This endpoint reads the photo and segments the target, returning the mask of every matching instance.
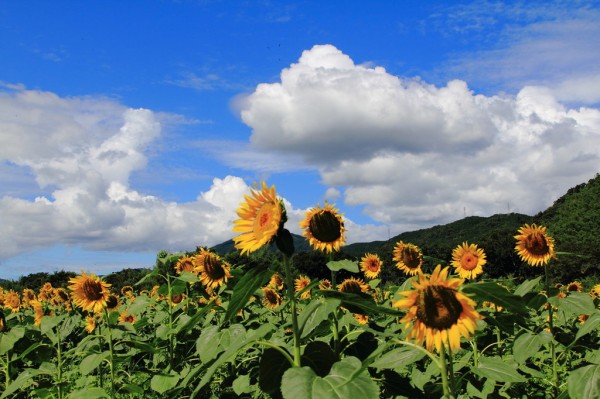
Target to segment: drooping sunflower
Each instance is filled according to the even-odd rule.
[[[363,293],[367,293],[369,288],[368,284],[366,284],[363,280],[353,277],[349,277],[343,281],[338,287],[338,291],[348,293],[357,293],[355,294]]]
[[[51,283],[47,282],[40,288],[40,289],[38,293],[38,300],[41,302],[48,302],[50,299],[53,293],[54,288],[52,287]]]
[[[299,292],[303,290],[309,285],[310,285],[311,281],[309,277],[305,275],[300,275],[299,277],[295,279],[295,292]],[[311,298],[311,290],[306,290],[300,295],[300,299],[307,299]]]
[[[95,330],[96,326],[96,318],[91,316],[87,316],[86,319],[85,326],[85,330],[90,334]]]
[[[50,303],[55,307],[59,307],[63,306],[67,310],[71,310],[70,298],[68,294],[64,288],[56,288],[53,290],[53,294],[50,299]]]
[[[401,241],[397,241],[393,250],[393,259],[396,263],[396,267],[408,275],[414,275],[421,271],[421,267],[423,263],[423,256],[421,250],[415,245]]]
[[[283,278],[280,274],[276,273],[274,273],[271,277],[269,282],[268,285],[269,287],[275,290],[282,290],[284,286],[284,282]]]
[[[106,305],[110,295],[109,288],[111,285],[103,281],[94,274],[89,275],[82,271],[82,275],[69,279],[72,300],[75,305],[80,307],[84,310],[96,313],[101,312]]]
[[[321,290],[330,290],[332,289],[332,285],[330,281],[331,280],[326,279],[322,279],[317,287]]]
[[[20,297],[18,293],[11,289],[8,293],[4,293],[4,308],[9,309],[10,309],[12,313],[18,313],[22,306]]]
[[[334,204],[325,203],[323,207],[318,206],[307,211],[304,220],[300,222],[300,228],[304,230],[303,235],[308,239],[309,243],[315,250],[319,250],[328,253],[335,251],[339,251],[341,246],[345,244],[345,229],[342,214],[336,209]]]
[[[367,253],[361,260],[360,265],[363,272],[366,278],[373,279],[378,277],[381,271],[382,267],[382,262],[378,255],[376,254]]]
[[[272,287],[268,286],[262,288],[263,296],[262,302],[264,306],[270,309],[276,309],[281,305],[282,301],[281,297]]]
[[[22,303],[23,307],[27,307],[31,306],[31,302],[38,299],[36,295],[32,289],[25,288],[22,293]]]
[[[195,268],[194,262],[192,257],[186,256],[184,256],[178,260],[176,266],[175,265],[175,270],[177,274],[180,274],[185,271],[186,272],[194,272]]]
[[[405,297],[392,303],[394,307],[407,310],[406,314],[400,321],[408,331],[407,339],[413,339],[421,346],[424,342],[427,349],[432,352],[434,348],[439,352],[442,344],[449,346],[453,350],[460,349],[460,341],[461,335],[468,338],[473,334],[477,325],[475,320],[483,318],[475,309],[476,303],[472,300],[457,290],[465,280],[457,278],[448,278],[449,267],[443,268],[439,264],[429,278],[419,272],[418,279],[412,279],[412,285],[417,290],[404,291],[399,294]]]
[[[202,248],[199,253],[194,258],[195,271],[198,275],[198,277],[204,287],[211,290],[217,289],[227,282],[232,276],[230,273],[230,267],[229,263],[221,259],[219,255],[208,250]]]
[[[578,281],[573,281],[567,285],[566,290],[568,292],[583,292],[583,285]]]
[[[452,259],[451,263],[455,270],[461,278],[472,279],[483,273],[483,266],[487,263],[485,251],[474,244],[470,244],[464,242],[452,251]]]
[[[136,299],[135,298],[133,287],[129,285],[126,285],[121,288],[121,294],[124,296],[126,296],[132,300]]]
[[[35,299],[30,302],[34,312],[34,325],[38,327],[41,325],[42,320],[44,316],[44,313],[42,303]]]
[[[233,231],[241,234],[233,238],[236,248],[241,250],[242,254],[249,253],[257,250],[275,238],[280,227],[285,221],[285,209],[281,200],[277,198],[274,185],[269,189],[265,182],[261,182],[261,189],[251,189],[251,196],[243,195],[246,201],[240,204],[237,213],[240,219],[234,221],[234,226]]]
[[[555,256],[554,243],[554,239],[545,233],[548,227],[526,224],[518,230],[519,234],[513,237],[517,240],[515,250],[523,261],[527,263],[531,266],[542,266],[547,264],[551,258]]]

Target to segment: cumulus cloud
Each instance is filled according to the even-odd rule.
[[[600,169],[600,110],[588,107],[570,108],[559,102],[551,88],[542,86],[525,86],[514,96],[504,94],[489,96],[474,93],[463,80],[453,80],[440,88],[421,80],[392,76],[382,67],[357,64],[347,55],[332,45],[318,45],[303,52],[299,60],[281,72],[281,82],[261,84],[241,102],[241,118],[252,130],[250,145],[261,151],[272,151],[301,157],[320,172],[324,183],[331,187],[344,187],[344,199],[347,204],[364,206],[367,214],[398,232],[455,220],[467,215],[488,215],[513,211],[531,214],[544,209],[569,188],[594,176]]]
[[[0,92],[0,175],[3,181],[0,192],[0,259],[10,257],[32,249],[57,245],[79,245],[92,250],[187,250],[199,245],[214,245],[231,237],[231,225],[236,216],[235,209],[248,189],[246,183],[239,177],[215,178],[209,190],[199,194],[195,201],[183,203],[170,202],[134,189],[128,180],[134,171],[145,168],[147,161],[145,153],[149,145],[161,136],[165,118],[149,110],[128,108],[112,100],[89,97],[62,98],[52,93],[13,87],[10,91]],[[37,186],[38,195],[33,198],[17,195],[25,190],[10,178],[15,172],[31,178],[26,191],[31,194]],[[166,123],[173,122],[167,116]]]

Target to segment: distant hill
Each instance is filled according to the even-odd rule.
[[[234,243],[232,239],[231,239],[221,243],[209,248],[220,255],[224,255],[228,253],[236,250]],[[292,234],[295,250],[297,252],[302,252],[311,251],[311,247],[305,237],[296,234]],[[277,249],[273,244],[270,249],[274,251]]]

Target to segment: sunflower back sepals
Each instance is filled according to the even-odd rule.
[[[278,231],[276,238],[275,239],[275,243],[277,247],[285,256],[290,257],[294,254],[295,248],[293,238],[290,232],[287,229],[283,228]]]

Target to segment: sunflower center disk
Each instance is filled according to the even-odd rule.
[[[421,292],[420,297],[417,303],[417,318],[423,322],[426,326],[441,330],[449,328],[457,322],[463,309],[461,304],[456,297],[455,290],[440,286],[428,286],[425,290]]]
[[[467,254],[462,258],[461,263],[461,267],[466,270],[472,270],[477,266],[478,260],[476,257],[471,254]]]
[[[370,261],[367,266],[369,270],[373,272],[377,272],[379,270],[379,266],[377,262],[375,261]]]
[[[549,250],[548,244],[544,236],[540,234],[534,233],[529,235],[526,240],[526,244],[527,250],[531,253],[535,255],[539,255],[539,256],[548,254]]]
[[[328,211],[321,211],[313,216],[310,220],[309,227],[311,233],[313,237],[322,242],[333,242],[341,237],[341,223],[333,213]]]
[[[261,237],[264,233],[269,227],[273,212],[273,205],[268,203],[262,205],[257,214],[254,221],[253,231],[256,236]]]
[[[413,249],[409,247],[406,247],[402,249],[402,261],[406,267],[410,268],[411,269],[418,268],[420,264],[419,253]]]
[[[359,294],[362,292],[361,288],[359,284],[353,281],[348,281],[341,287],[341,291],[347,293],[354,293]]]
[[[87,300],[93,301],[100,300],[103,296],[103,292],[101,283],[93,281],[85,281],[82,285],[82,289],[85,296]]]
[[[225,272],[220,261],[211,256],[206,256],[204,261],[204,265],[205,273],[213,280],[219,280],[223,278],[225,274]]]

